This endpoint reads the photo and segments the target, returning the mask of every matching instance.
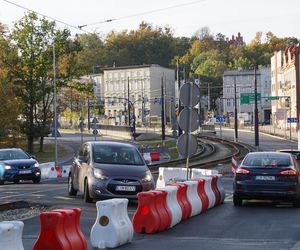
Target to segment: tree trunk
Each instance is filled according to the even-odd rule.
[[[39,152],[44,152],[43,149],[44,141],[44,137],[42,136],[41,135],[40,139]]]

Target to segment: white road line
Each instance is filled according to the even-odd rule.
[[[21,193],[19,194],[6,196],[0,197],[0,200],[7,199],[7,198],[11,198],[21,196],[36,194],[44,192],[59,190],[64,188],[66,187],[59,187],[61,188],[56,188],[44,190],[37,191],[25,193]]]

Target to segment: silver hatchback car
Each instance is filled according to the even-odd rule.
[[[93,199],[120,198],[137,199],[137,193],[154,189],[154,181],[151,173],[143,158],[137,148],[133,145],[128,143],[111,141],[95,141],[91,142],[87,142],[81,145],[78,155],[74,159],[70,172],[68,180],[68,191],[69,195],[74,196],[79,192],[83,192],[85,202],[92,202]]]

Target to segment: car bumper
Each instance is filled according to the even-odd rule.
[[[30,173],[22,174],[17,170],[13,170],[5,171],[2,177],[2,180],[5,181],[10,181],[27,180],[37,180],[41,178],[41,173],[40,169],[32,169]]]
[[[234,196],[235,196],[242,199],[264,199],[285,200],[292,200],[300,198],[299,193],[299,188],[297,185],[293,184],[284,184],[276,186],[263,185],[251,184],[245,184],[237,183],[234,187],[234,193],[233,191]]]
[[[137,199],[137,195],[139,192],[153,190],[155,185],[151,182],[143,183],[139,185],[135,185],[125,184],[120,183],[119,185],[124,186],[135,186],[135,191],[116,191],[115,189],[118,184],[111,184],[106,180],[100,180],[94,179],[91,186],[90,187],[90,194],[91,198],[96,199],[117,198],[122,198],[133,199],[131,200]]]

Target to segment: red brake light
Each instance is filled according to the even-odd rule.
[[[237,174],[245,174],[245,175],[250,173],[250,171],[242,168],[237,168],[236,173]]]
[[[289,170],[285,170],[280,172],[280,175],[289,176],[293,176],[298,175],[298,172],[295,170],[291,169]]]

